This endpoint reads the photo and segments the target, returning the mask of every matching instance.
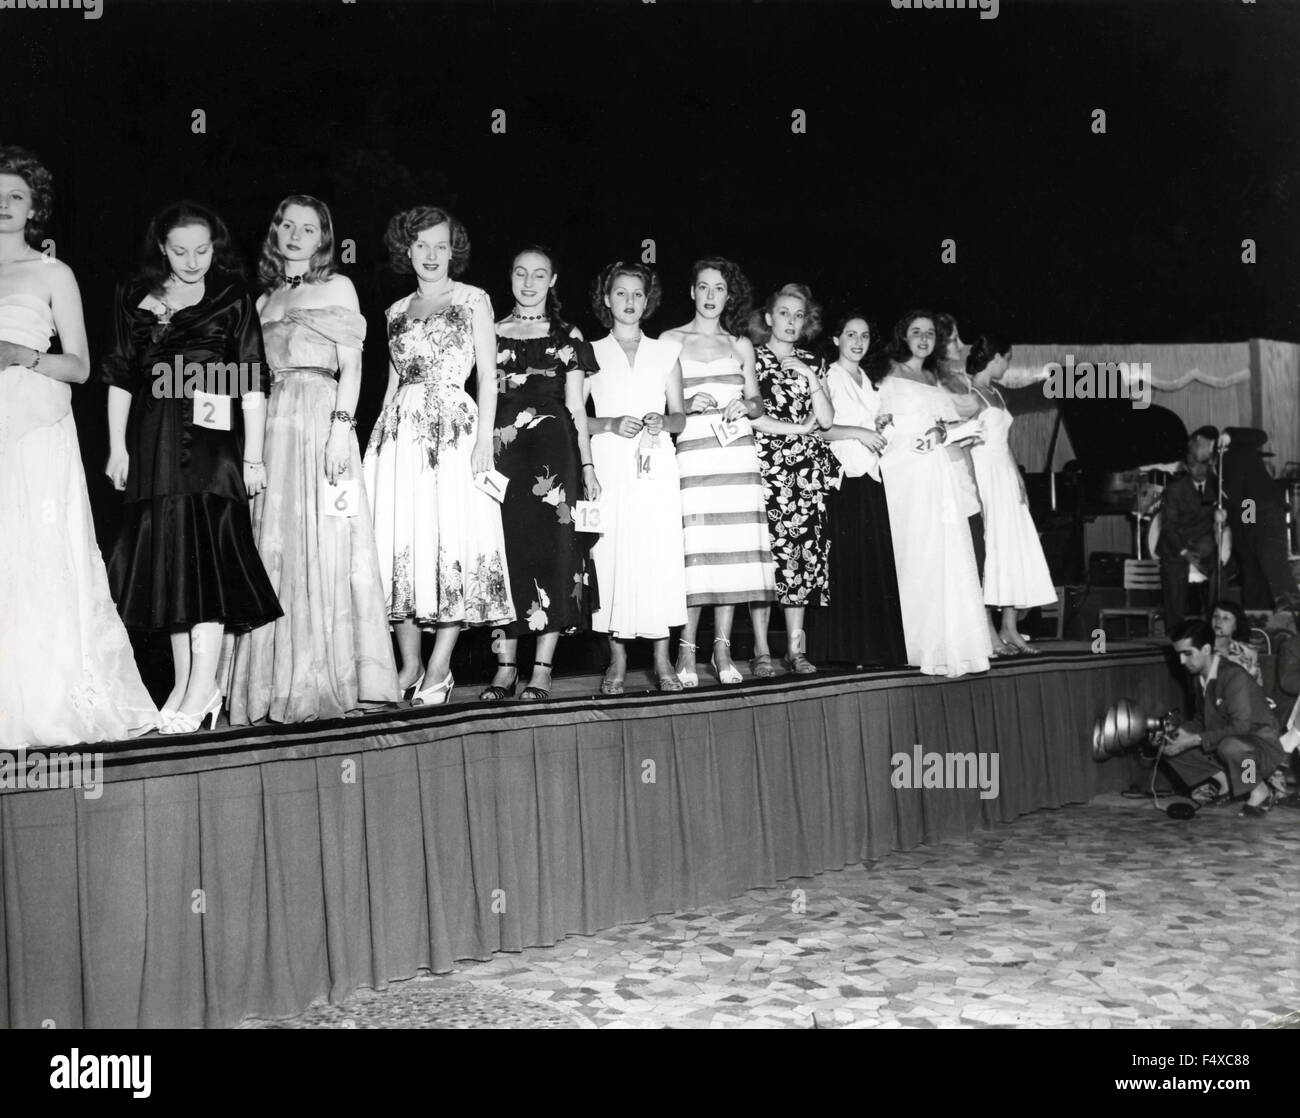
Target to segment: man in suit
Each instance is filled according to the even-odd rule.
[[[1218,439],[1218,430],[1212,427],[1201,427],[1189,439],[1185,471],[1166,486],[1161,508],[1161,529],[1156,551],[1161,567],[1166,631],[1171,632],[1182,622],[1185,614],[1190,564],[1194,563],[1203,574],[1210,576],[1217,562],[1215,523],[1218,480],[1209,465]]]
[[[1242,816],[1263,816],[1272,804],[1268,779],[1286,759],[1274,717],[1263,690],[1245,670],[1214,652],[1214,630],[1204,620],[1192,619],[1183,622],[1173,633],[1174,647],[1184,668],[1191,674],[1196,698],[1196,716],[1182,725],[1166,744],[1163,756],[1190,789],[1213,780],[1235,800],[1245,798]]]
[[[1225,432],[1229,442],[1221,461],[1226,506],[1241,574],[1243,604],[1247,609],[1296,611],[1300,604],[1300,592],[1289,559],[1287,505],[1276,481],[1268,473],[1261,450],[1268,438],[1265,432],[1251,428],[1229,428]]]

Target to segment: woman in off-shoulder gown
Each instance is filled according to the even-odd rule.
[[[49,209],[49,175],[37,160],[19,149],[0,148],[0,192],[8,203],[0,208],[0,748],[62,746],[127,738],[156,726],[158,713],[142,683],[127,635],[114,606],[94,531],[71,402],[70,382],[85,382],[89,368],[80,297],[71,270],[30,247]],[[61,353],[49,354],[51,337],[58,334]]]
[[[365,326],[351,281],[334,271],[332,218],[325,203],[306,195],[290,195],[278,207],[264,243],[259,277],[264,293],[257,305],[272,379],[264,450],[268,488],[253,501],[253,529],[261,557],[284,612],[282,617],[237,638],[229,700],[231,724],[259,721],[295,722],[339,717],[367,702],[396,702],[400,695],[355,424]]]

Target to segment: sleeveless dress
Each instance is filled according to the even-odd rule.
[[[584,496],[581,460],[574,419],[566,404],[566,382],[569,371],[595,372],[596,364],[590,345],[569,335],[565,326],[544,337],[525,339],[497,337],[498,398],[493,442],[496,468],[510,479],[501,509],[511,593],[519,617],[504,629],[509,638],[547,632],[574,633],[588,630],[594,599],[594,574],[589,569],[589,536],[575,531],[571,507]]]
[[[281,610],[255,545],[243,475],[243,392],[265,391],[264,354],[255,304],[241,280],[210,271],[203,298],[193,306],[176,310],[167,323],[139,304],[149,288],[140,281],[118,288],[114,343],[103,364],[102,380],[132,394],[126,437],[130,461],[120,533],[108,566],[109,583],[128,629],[173,633],[187,631],[199,623],[216,622],[240,632],[281,617]],[[229,429],[216,429],[201,422],[213,412],[194,396],[188,370],[196,366],[208,372],[199,387],[228,399]]]
[[[477,431],[478,409],[464,387],[475,360],[473,310],[481,302],[490,318],[492,309],[484,290],[456,282],[449,305],[425,318],[412,318],[406,313],[416,291],[391,306],[386,312],[390,357],[400,385],[372,431],[364,463],[365,486],[372,506],[381,585],[388,617],[393,621],[412,619],[424,627],[453,622],[463,626],[507,623],[515,619],[506,566],[500,504],[474,486],[471,459]]]
[[[669,434],[661,432],[654,447],[644,433],[628,440],[610,431],[591,436],[593,460],[601,486],[606,530],[592,546],[600,598],[600,606],[593,614],[592,629],[621,639],[669,637],[669,628],[686,624],[686,601],[681,494],[676,455]],[[663,413],[666,406],[666,383],[680,351],[680,343],[642,336],[632,366],[618,341],[610,334],[592,345],[600,369],[588,382],[597,417],[629,415],[638,418],[652,411]],[[649,475],[638,477],[638,456],[649,468]]]
[[[991,646],[969,526],[963,507],[963,487],[955,475],[957,467],[941,445],[924,454],[914,450],[915,442],[940,420],[957,418],[950,394],[937,387],[917,383],[893,371],[881,381],[880,408],[894,419],[884,433],[889,441],[881,459],[899,589],[908,662],[925,673],[952,677],[988,669]]]
[[[1010,606],[1021,609],[1053,603],[1058,599],[1036,528],[1027,506],[1019,471],[1007,439],[1014,419],[1004,407],[995,406],[979,393],[987,406],[980,414],[985,442],[970,448],[983,509],[985,538],[984,601],[989,606]]]
[[[782,606],[815,606],[828,604],[830,537],[826,529],[826,490],[839,484],[841,467],[825,442],[815,433],[793,437],[756,433],[772,554],[775,564],[777,600]],[[756,371],[768,418],[800,424],[812,416],[812,394],[805,375],[783,371],[780,358],[766,345],[757,348]],[[824,370],[824,361],[805,349],[795,348],[793,355],[820,373]]]
[[[683,395],[686,399],[703,391],[717,400],[717,409],[686,416],[686,427],[678,437],[676,447],[680,476],[686,571],[686,604],[692,606],[772,601],[775,597],[775,579],[756,442],[748,420],[742,417],[738,422],[744,435],[722,447],[710,425],[718,421],[732,400],[743,399],[745,383],[741,363],[732,356],[705,362],[682,359]]]
[[[833,609],[814,611],[808,622],[808,654],[815,661],[843,662],[856,665],[901,665],[907,661],[892,538],[885,492],[880,479],[880,459],[857,440],[838,440],[829,445],[845,470],[840,489],[827,493],[827,513],[830,548],[829,581]],[[881,410],[879,390],[865,377],[860,385],[838,364],[829,366],[825,387],[834,408],[835,424],[873,429]]]
[[[95,535],[71,403],[70,385],[17,365],[0,371],[0,748],[63,746],[124,739],[157,726],[158,712],[141,680],[127,635],[113,603]],[[46,352],[55,329],[50,309],[43,299],[25,294],[0,295],[0,339]]]
[[[253,527],[258,549],[285,614],[277,621],[240,636],[235,643],[233,680],[228,693],[231,724],[260,721],[293,722],[340,717],[363,702],[395,702],[400,698],[369,507],[362,481],[361,457],[354,433],[349,432],[350,458],[345,478],[358,486],[358,512],[352,517],[329,515],[324,504],[329,494],[323,461],[336,399],[339,346],[361,350],[366,330],[363,316],[344,307],[291,309],[279,320],[263,323],[262,330],[273,381],[268,406],[265,449],[267,488],[253,501]]]

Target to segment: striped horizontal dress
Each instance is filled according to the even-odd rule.
[[[775,578],[757,450],[747,419],[738,420],[745,434],[723,447],[712,428],[732,400],[743,398],[745,382],[740,363],[732,356],[704,362],[681,359],[685,400],[703,391],[717,400],[718,409],[687,416],[685,428],[677,439],[685,547],[687,605],[691,607],[775,600]]]

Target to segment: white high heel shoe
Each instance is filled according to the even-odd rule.
[[[412,701],[414,705],[444,705],[448,702],[454,686],[454,678],[450,671],[444,681],[424,690],[417,690]]]
[[[737,667],[733,664],[725,670],[719,668],[716,659],[716,652],[711,658],[711,663],[718,675],[720,682],[725,685],[735,685],[743,682],[743,676]],[[730,649],[731,643],[729,639],[723,638],[714,638],[714,645],[720,643]]]
[[[696,670],[679,670],[675,673],[683,688],[694,688],[698,686],[698,675]],[[679,658],[681,649],[689,649],[693,655],[697,650],[697,646],[682,639],[679,643]]]
[[[185,713],[178,710],[174,712],[169,719],[164,721],[159,731],[164,734],[184,734],[197,732],[204,721],[210,719],[209,729],[215,729],[216,722],[224,703],[223,696],[218,688],[200,711],[192,713]]]

